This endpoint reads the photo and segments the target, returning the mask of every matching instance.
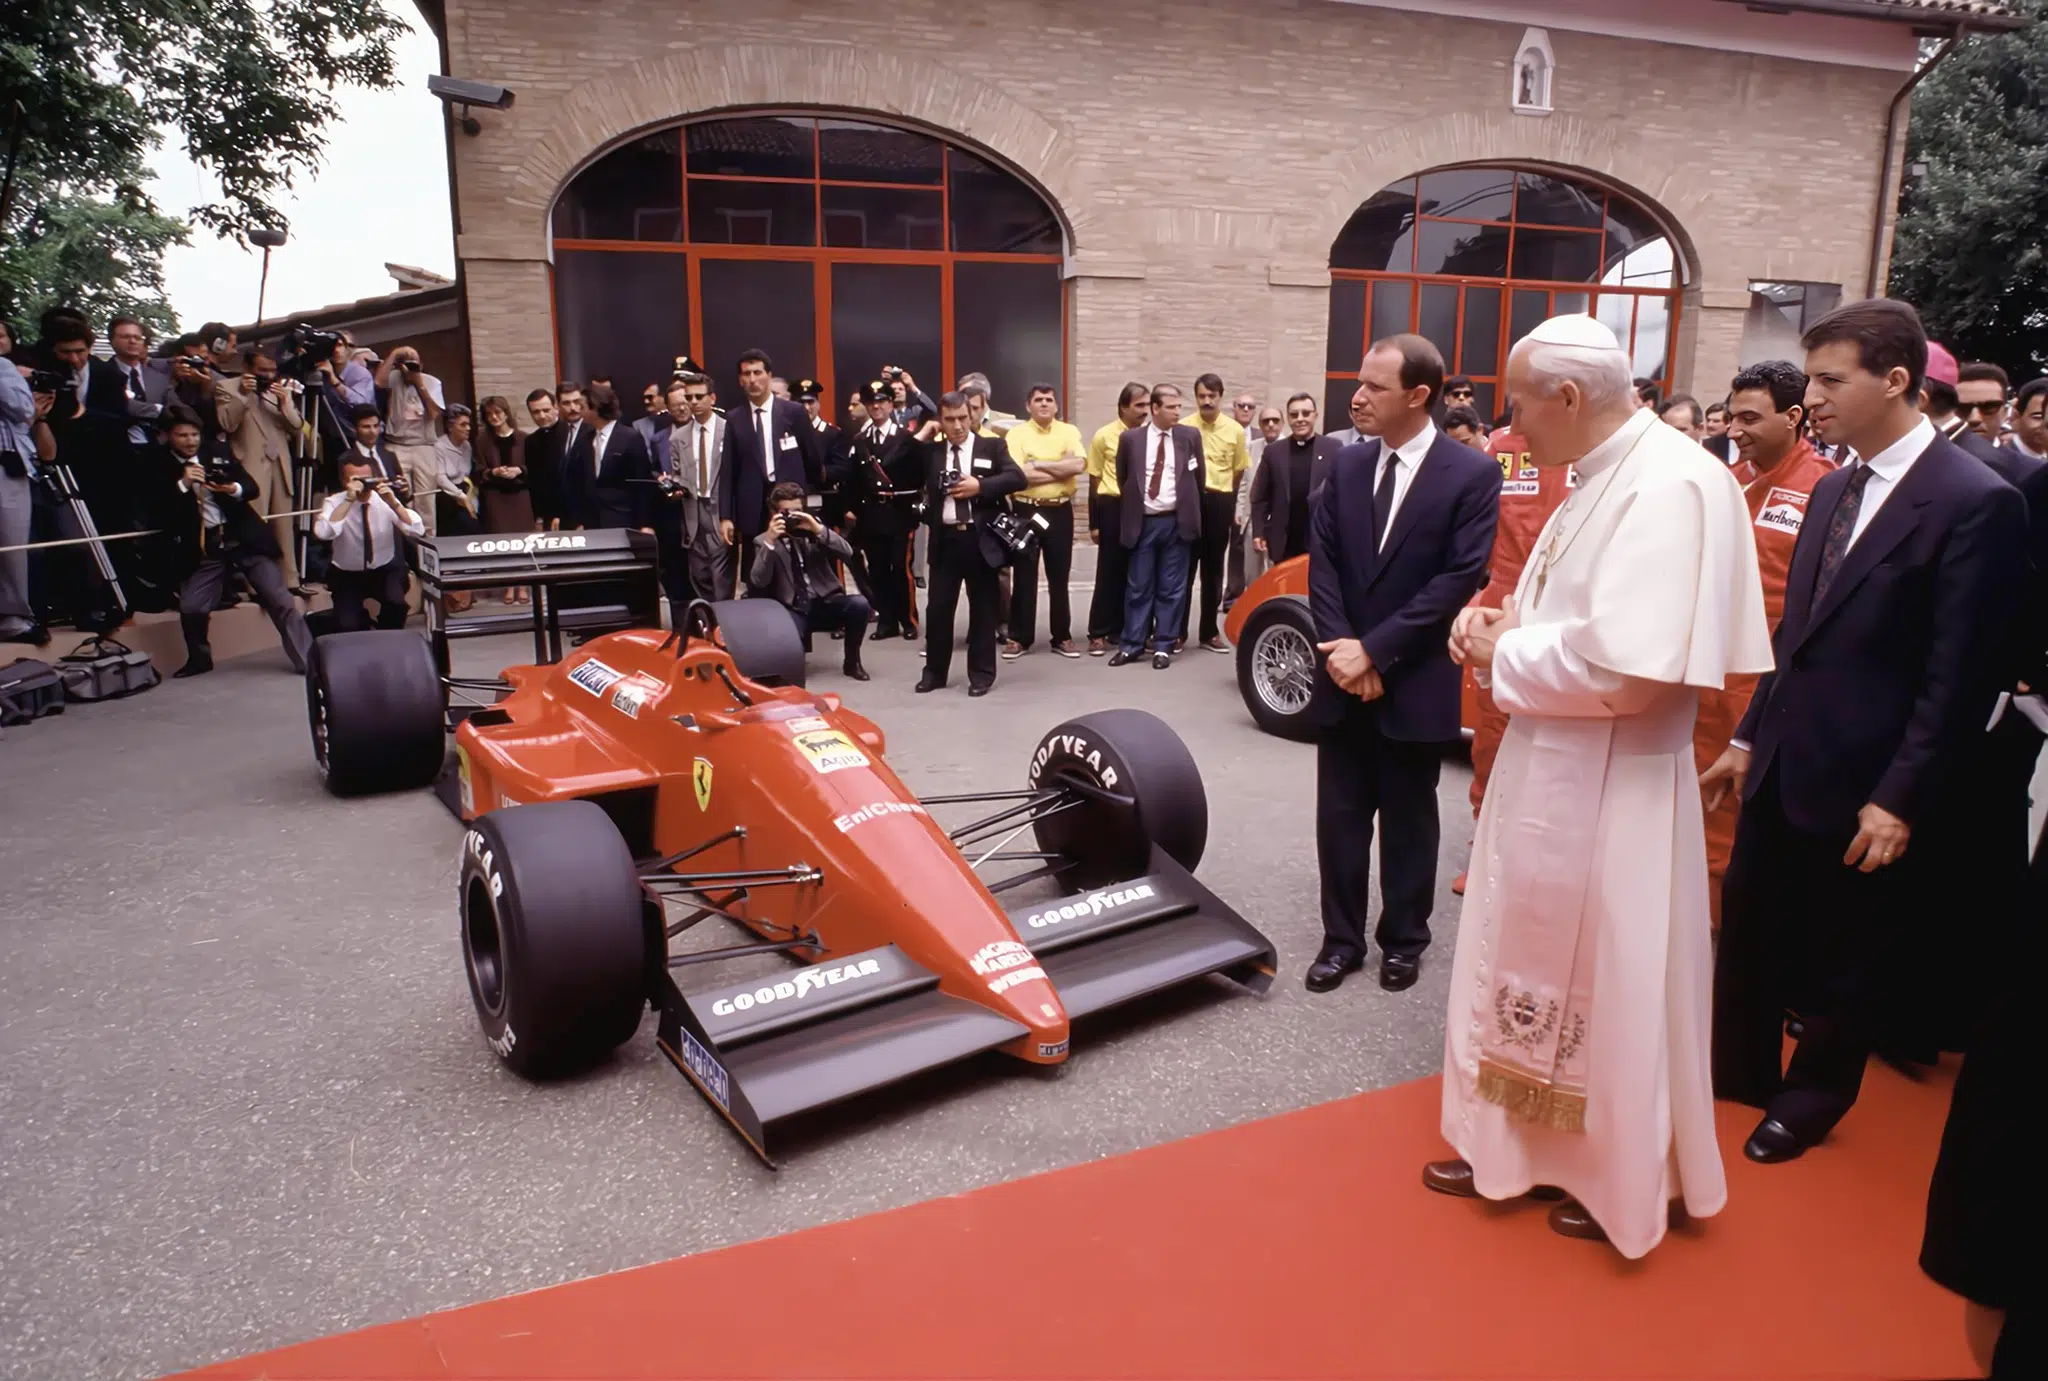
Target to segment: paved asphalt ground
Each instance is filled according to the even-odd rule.
[[[128,702],[83,707],[7,734],[0,851],[0,1376],[142,1376],[945,1195],[1348,1095],[1436,1071],[1457,904],[1447,889],[1469,846],[1468,769],[1446,764],[1437,938],[1416,990],[1391,996],[1365,976],[1322,998],[1300,985],[1318,942],[1311,749],[1259,735],[1238,700],[1232,659],[1192,649],[1168,672],[1035,653],[1003,668],[995,696],[970,702],[964,689],[913,697],[920,649],[897,641],[870,649],[871,685],[848,686],[822,643],[813,686],[841,691],[888,732],[891,761],[911,786],[932,794],[1019,784],[1038,736],[1070,714],[1126,704],[1153,709],[1187,739],[1205,775],[1213,824],[1201,878],[1277,941],[1284,975],[1263,1000],[1216,978],[1078,1032],[1070,1064],[1044,1073],[994,1055],[820,1119],[767,1171],[653,1049],[651,1019],[609,1065],[566,1085],[532,1087],[499,1068],[477,1034],[458,949],[454,889],[460,826],[426,793],[342,803],[324,795],[311,765],[301,687],[272,650]],[[466,672],[520,658],[518,639],[462,644]],[[1189,1212],[1255,1213],[1256,1204],[1188,1204]]]

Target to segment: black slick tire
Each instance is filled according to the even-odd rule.
[[[503,1063],[524,1077],[539,1079],[575,1073],[601,1060],[635,1033],[647,998],[648,937],[637,870],[622,836],[602,808],[584,800],[510,807],[486,814],[471,824],[462,844],[460,891],[462,946],[472,997],[486,1042]]]
[[[1241,697],[1257,726],[1266,733],[1293,741],[1308,741],[1315,736],[1308,714],[1315,678],[1319,675],[1313,618],[1305,600],[1285,594],[1267,600],[1248,617],[1236,647],[1237,675]]]
[[[334,634],[314,641],[307,674],[308,717],[315,758],[329,790],[340,797],[426,787],[436,779],[446,758],[445,693],[430,645],[422,636],[401,630],[369,630]]]
[[[1029,763],[1027,786],[1044,790],[1068,781],[1132,801],[1130,807],[1094,799],[1039,820],[1033,825],[1039,848],[1070,860],[1066,880],[1079,886],[1097,886],[1143,874],[1155,845],[1192,872],[1205,851],[1208,822],[1206,795],[1200,772],[1184,742],[1166,722],[1141,709],[1119,708],[1083,715],[1059,725],[1042,738]]]
[[[721,639],[742,676],[760,685],[804,687],[806,674],[803,639],[792,612],[773,599],[754,598],[713,604]]]

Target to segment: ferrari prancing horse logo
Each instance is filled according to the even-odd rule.
[[[714,767],[707,758],[697,757],[694,762],[693,783],[697,802],[701,811],[708,811],[708,806],[712,791]]]

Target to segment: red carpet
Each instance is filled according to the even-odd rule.
[[[1755,1114],[1733,1105],[1719,1109],[1732,1201],[1721,1217],[1680,1230],[1641,1263],[1548,1232],[1541,1206],[1498,1207],[1434,1196],[1418,1184],[1420,1164],[1446,1153],[1436,1134],[1439,1086],[1431,1079],[960,1196],[263,1354],[192,1374],[208,1378],[417,1377],[1351,1377],[1680,1378],[1956,1377],[1975,1374],[1962,1335],[1962,1302],[1925,1279],[1915,1266],[1926,1190],[1946,1106],[1950,1071],[1919,1087],[1874,1065],[1858,1107],[1825,1148],[1790,1166],[1757,1167],[1738,1153]]]

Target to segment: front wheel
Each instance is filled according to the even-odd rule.
[[[1038,820],[1033,827],[1041,849],[1070,859],[1071,881],[1088,888],[1144,874],[1155,844],[1191,872],[1204,854],[1208,821],[1206,795],[1200,772],[1184,742],[1166,722],[1143,710],[1125,708],[1090,713],[1065,722],[1044,736],[1032,757],[1027,783],[1034,790],[1051,789],[1072,781],[1086,790],[1080,801]]]
[[[1237,643],[1237,670],[1241,697],[1261,731],[1283,738],[1304,741],[1314,737],[1309,715],[1317,669],[1315,628],[1307,603],[1294,595],[1274,596],[1250,614]]]

